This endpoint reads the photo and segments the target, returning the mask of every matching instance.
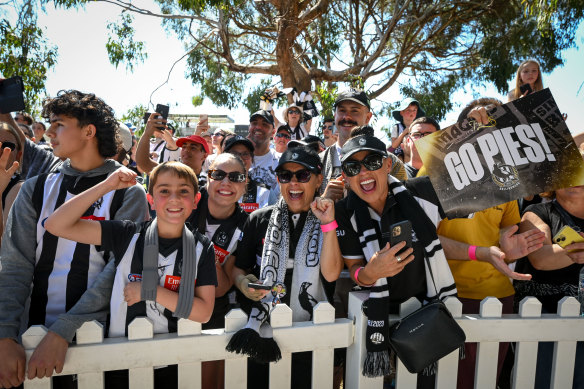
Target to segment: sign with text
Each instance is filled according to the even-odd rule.
[[[584,184],[584,165],[582,157],[548,88],[512,102],[488,110],[489,123],[484,125],[468,119],[416,141],[416,147],[448,218],[461,217],[500,204],[538,193]]]

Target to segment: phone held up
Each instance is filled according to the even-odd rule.
[[[406,244],[397,254],[398,255],[402,253],[407,249],[412,247],[412,226],[410,220],[407,220],[397,223],[391,225],[389,231],[382,232],[382,239],[384,246],[388,241],[391,247],[405,240]]]
[[[573,243],[580,243],[584,242],[584,238],[577,232],[569,226],[564,226],[553,238],[553,242],[557,244],[561,247],[564,248],[569,245]],[[575,250],[570,250],[573,251]]]
[[[9,113],[25,110],[24,95],[24,86],[22,78],[19,75],[11,78],[0,81],[0,113]]]
[[[521,95],[527,94],[531,94],[533,91],[530,85],[531,84],[524,84],[520,86],[520,89]]]

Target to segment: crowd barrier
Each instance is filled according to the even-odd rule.
[[[153,335],[152,323],[146,318],[137,318],[129,325],[128,338],[103,338],[103,326],[96,322],[87,322],[77,332],[77,343],[69,348],[62,374],[77,374],[79,388],[104,388],[103,371],[129,369],[130,388],[142,389],[153,388],[153,367],[178,364],[179,388],[201,388],[201,361],[225,360],[225,389],[244,389],[247,381],[246,357],[224,351],[232,333],[246,325],[247,317],[240,309],[227,313],[224,330],[201,331],[201,324],[182,319],[178,322],[178,333]],[[533,297],[522,300],[518,315],[501,315],[502,305],[495,297],[482,300],[480,315],[462,315],[462,304],[455,298],[447,298],[446,305],[464,330],[468,342],[478,342],[475,388],[496,389],[497,352],[499,342],[517,342],[512,382],[514,388],[532,388],[534,384],[538,341],[555,341],[552,377],[552,388],[570,388],[574,372],[576,341],[584,341],[584,318],[579,317],[580,303],[572,297],[564,298],[558,305],[558,314],[541,314],[541,303]],[[292,313],[288,305],[278,305],[270,315],[275,338],[282,352],[282,360],[270,365],[270,388],[290,388],[291,352],[313,351],[312,388],[331,388],[333,384],[333,354],[335,348],[347,348],[346,372],[343,389],[382,389],[383,378],[368,378],[361,375],[361,369],[365,355],[365,335],[367,318],[361,310],[362,302],[368,297],[366,292],[352,292],[349,297],[349,314],[347,319],[335,319],[334,309],[329,303],[320,303],[315,308],[312,322],[292,323]],[[449,389],[456,387],[459,353],[455,351],[439,361],[436,388]],[[33,326],[22,337],[28,359],[46,332],[44,326]],[[396,378],[396,389],[416,388],[416,375],[411,374],[398,360]],[[25,380],[24,389],[51,388],[50,378]],[[417,300],[411,299],[400,306],[400,314],[389,318],[394,319],[406,315],[419,307]]]

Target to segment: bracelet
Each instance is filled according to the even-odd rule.
[[[473,261],[477,261],[476,252],[477,248],[478,247],[474,245],[470,245],[468,248],[468,255],[470,260]]]
[[[357,268],[354,274],[354,278],[357,283],[358,284],[362,286],[369,287],[373,286],[374,284],[375,283],[369,284],[364,284],[360,282],[358,278],[358,273],[359,275],[360,270],[364,268],[363,266]]]
[[[333,220],[333,221],[327,224],[321,225],[321,229],[323,233],[325,233],[334,230],[338,227],[336,220]]]

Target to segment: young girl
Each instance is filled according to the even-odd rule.
[[[529,90],[521,91],[520,88],[523,85],[528,84],[533,92],[539,91],[543,89],[541,70],[539,63],[532,58],[521,63],[517,70],[515,88],[508,93],[508,101],[512,101],[525,96],[530,93]]]

